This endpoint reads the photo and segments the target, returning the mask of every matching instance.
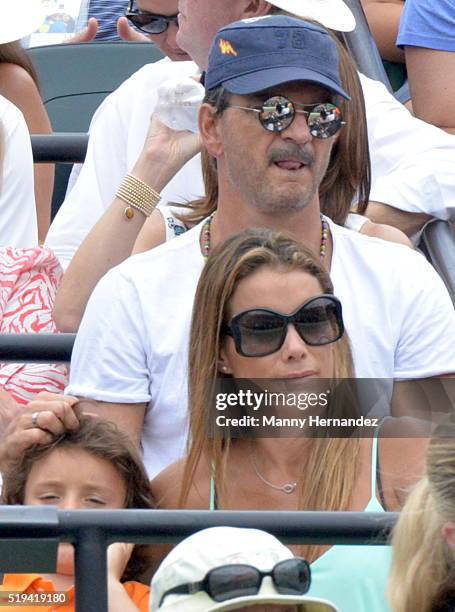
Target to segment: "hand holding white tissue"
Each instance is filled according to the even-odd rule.
[[[201,84],[192,78],[186,77],[187,78],[170,79],[162,84],[158,89],[158,102],[156,108],[155,113],[163,124],[175,130],[186,130],[194,133],[198,133],[198,115],[199,109],[205,94],[205,89]]]

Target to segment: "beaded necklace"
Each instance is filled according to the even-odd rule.
[[[204,260],[207,261],[211,248],[211,226],[215,213],[214,211],[207,219],[202,227],[201,238],[201,249]],[[321,260],[325,257],[327,248],[327,243],[329,232],[329,225],[321,213],[321,232],[320,255]]]
[[[202,228],[201,237],[201,249],[204,260],[207,261],[208,257],[210,253],[211,245],[211,226],[215,213],[212,213],[206,220]]]

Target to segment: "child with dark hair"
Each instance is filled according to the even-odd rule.
[[[46,444],[36,444],[27,449],[21,458],[4,475],[2,502],[9,505],[54,505],[66,510],[91,509],[152,508],[153,504],[148,479],[139,454],[127,437],[114,424],[82,414],[79,418],[79,427],[65,432]],[[131,545],[117,543],[110,547],[108,553],[108,578],[109,612],[121,612],[148,611],[149,587],[133,580],[145,569],[146,561],[142,547],[135,548]],[[16,591],[27,593],[62,591],[67,592],[67,602],[58,609],[64,612],[74,612],[74,549],[69,543],[60,543],[58,550],[56,573],[51,575],[15,574],[6,574],[0,591]]]

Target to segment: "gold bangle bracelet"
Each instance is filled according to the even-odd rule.
[[[143,181],[132,175],[128,174],[123,181],[118,190],[117,197],[127,204],[124,213],[125,217],[129,220],[133,218],[136,210],[148,217],[150,216],[161,198],[161,195]]]

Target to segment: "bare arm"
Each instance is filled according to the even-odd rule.
[[[145,223],[147,217],[137,212],[132,219],[126,219],[124,212],[127,204],[122,200],[116,197],[112,204],[90,232],[79,248],[65,274],[56,298],[53,315],[59,330],[67,332],[77,331],[89,298],[96,284],[105,273],[131,255],[137,238]],[[159,193],[181,168],[188,161],[197,154],[200,149],[199,136],[185,132],[177,132],[165,127],[156,118],[152,118],[151,127],[142,152],[131,174],[145,182]],[[145,250],[159,243],[159,237],[165,238],[163,218],[157,211],[146,223],[151,227],[156,240],[147,242]]]
[[[396,46],[396,42],[401,15],[404,5],[403,0],[361,0],[371,31],[381,54],[382,58],[392,62],[404,62],[404,52]]]
[[[5,63],[0,65],[0,93],[16,105],[23,113],[30,134],[52,134],[52,127],[38,90],[31,76],[21,67],[14,64]],[[35,164],[34,168],[35,190],[35,196],[37,213],[39,240],[43,241],[50,224],[50,215],[54,178],[54,164]]]
[[[114,423],[121,431],[127,434],[139,449],[146,408],[146,403],[124,404],[126,403],[113,403],[90,400],[83,398],[79,398],[78,407],[82,412],[86,412],[97,415],[101,418]]]
[[[395,227],[389,225],[373,223],[369,221],[361,228],[360,233],[373,237],[407,246],[411,248],[414,248],[411,242],[403,232]]]
[[[16,406],[19,410],[11,420],[0,442],[0,471],[6,470],[12,462],[16,461],[28,447],[34,444],[44,444],[50,442],[53,436],[59,435],[68,429],[76,429],[79,425],[78,416],[82,413],[98,416],[115,423],[123,431],[129,435],[135,444],[139,447],[145,411],[146,404],[118,404],[101,402],[45,392],[40,392],[36,399],[25,406]]]
[[[383,203],[377,202],[369,202],[366,214],[371,221],[376,224],[385,224],[399,229],[407,236],[411,236],[421,229],[426,222],[432,217],[423,213],[414,213],[406,212]]]
[[[120,581],[112,578],[108,574],[108,612],[139,612],[139,609],[131,599]]]
[[[455,52],[440,51],[411,46],[405,47],[406,61],[414,114],[415,116],[444,130],[455,135],[455,119],[454,115],[455,103],[455,81],[451,77],[455,72]]]
[[[379,457],[385,496],[387,504],[387,511],[400,511],[413,487],[424,475],[426,452],[431,435],[431,427],[429,423],[420,421],[413,418],[404,417],[386,420],[381,428],[380,435],[380,442]]]
[[[134,245],[132,253],[133,254],[144,252],[153,248],[166,241],[166,235],[165,222],[163,216],[157,208],[152,214],[150,218],[146,221],[141,230]]]
[[[119,543],[115,543],[109,546],[107,558],[108,570],[108,612],[138,612],[138,608],[129,596],[121,582],[121,578],[123,574],[134,548],[134,544]]]

